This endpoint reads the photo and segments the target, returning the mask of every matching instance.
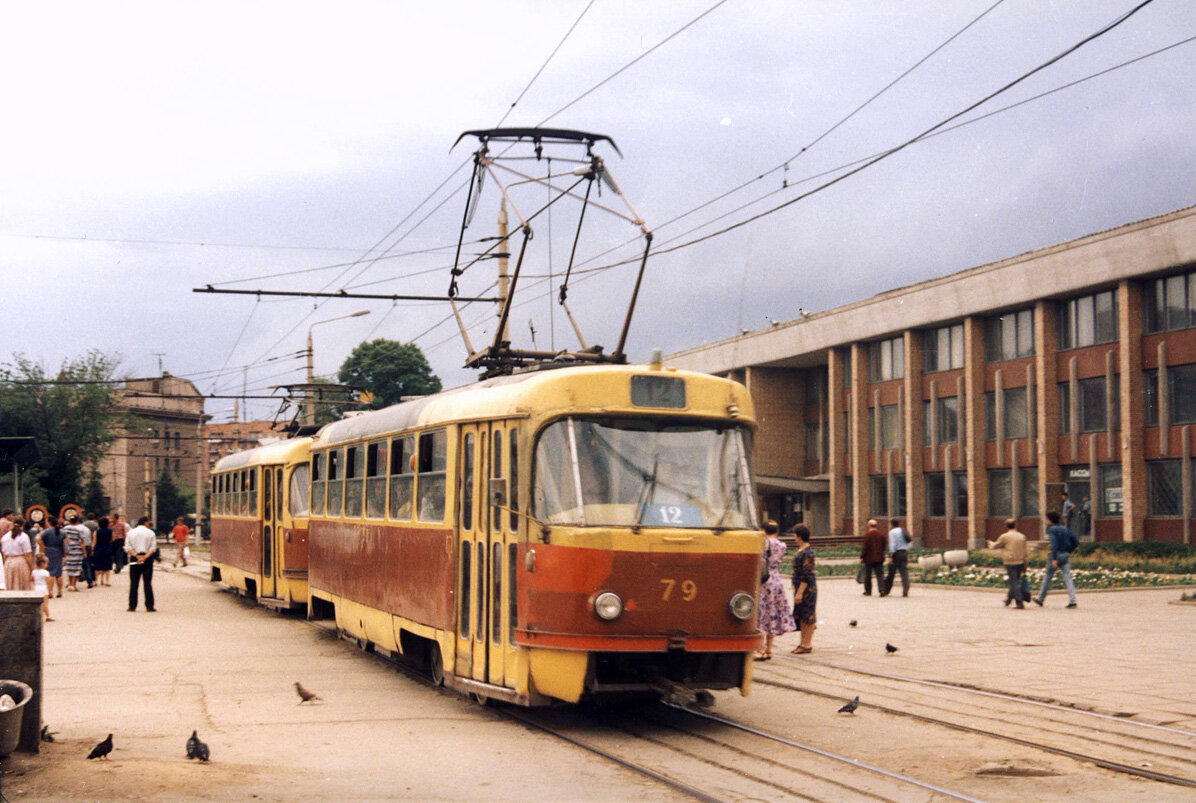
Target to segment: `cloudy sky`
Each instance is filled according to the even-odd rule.
[[[780,204],[841,173],[843,166],[902,143],[1073,46],[1133,7],[1133,0],[878,0],[517,2],[0,3],[0,63],[7,113],[0,131],[0,278],[10,314],[0,342],[0,361],[19,351],[53,366],[92,347],[121,355],[128,376],[167,371],[194,378],[205,393],[266,392],[274,384],[303,380],[305,338],[310,324],[367,308],[371,314],[315,328],[315,371],[331,375],[355,344],[369,337],[416,340],[448,386],[469,382],[462,345],[441,304],[263,299],[191,293],[198,286],[300,290],[349,289],[386,293],[445,293],[463,205],[467,144],[449,148],[465,129],[543,124],[610,134],[624,155],[600,149],[632,204],[666,249]],[[1196,41],[1196,11],[1190,0],[1156,0],[1120,26],[960,119],[965,121],[1070,84],[1077,84],[916,144],[852,177],[749,225],[651,260],[628,347],[637,361],[656,347],[674,351],[938,276],[1191,205],[1196,195]],[[574,285],[569,298],[590,342],[614,346],[635,270],[616,267]],[[543,277],[534,279],[510,323],[518,345],[575,347]],[[537,278],[565,267],[570,225],[565,211],[538,224],[527,271]],[[635,234],[595,223],[580,245],[577,261],[594,268],[633,254],[612,248]],[[484,198],[468,240],[493,233],[493,194]],[[465,311],[476,342],[484,339],[493,317],[478,304]],[[493,262],[472,270],[462,292],[484,291]],[[232,401],[214,398],[207,407],[217,420],[230,420]],[[251,413],[269,417],[274,405],[255,402]]]

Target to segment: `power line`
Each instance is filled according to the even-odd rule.
[[[494,127],[499,129],[507,118],[529,90],[571,35],[594,4],[594,0],[591,0],[583,10],[563,37],[515,100],[511,103],[505,114]]]
[[[121,238],[103,237],[14,233],[7,233],[0,236],[26,239],[101,243],[123,245],[162,245],[196,247],[229,248],[334,252],[358,252],[360,248],[331,247],[273,244],[231,243],[197,241],[161,240],[138,238]]]

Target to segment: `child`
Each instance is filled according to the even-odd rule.
[[[49,614],[48,605],[49,594],[47,584],[47,580],[49,573],[47,569],[48,560],[45,554],[38,554],[35,559],[35,568],[32,573],[33,587],[33,591],[43,593],[43,611],[46,621],[53,621]]]

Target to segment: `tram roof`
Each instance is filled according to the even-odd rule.
[[[593,379],[650,373],[720,384],[730,381],[702,373],[668,368],[663,370],[645,365],[593,365],[535,371],[492,378],[425,397],[343,419],[326,425],[316,434],[313,447],[329,446],[441,423],[474,419],[483,420],[524,414],[545,404],[543,397],[555,388],[573,384],[580,378]],[[744,389],[741,409],[745,420],[753,420],[750,397]]]
[[[217,462],[213,471],[219,472],[244,468],[249,466],[287,462],[289,458],[301,456],[305,458],[308,449],[313,441],[312,437],[300,437],[275,442],[227,456]]]

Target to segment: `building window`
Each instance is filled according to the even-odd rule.
[[[1121,516],[1123,511],[1122,498],[1122,467],[1120,463],[1099,465],[1100,497],[1098,501],[1098,508],[1102,516]]]
[[[1024,310],[990,318],[985,321],[985,340],[986,358],[989,363],[1026,357],[1034,355],[1033,318],[1033,310]]]
[[[901,336],[887,340],[871,343],[869,347],[869,382],[876,382],[887,381],[904,377],[904,357],[903,346],[904,340]]]
[[[952,479],[955,503],[954,516],[958,518],[966,518],[969,514],[968,502],[969,498],[967,483],[967,472],[953,472]]]
[[[805,404],[810,405],[816,404],[826,398],[827,380],[826,368],[812,369],[804,372]]]
[[[872,476],[870,479],[871,490],[870,505],[870,515],[880,517],[888,516],[888,491],[887,476]]]
[[[1107,430],[1109,424],[1106,393],[1107,385],[1105,377],[1095,377],[1078,381],[1079,399],[1078,411],[1079,421],[1078,431],[1082,433]],[[1074,425],[1071,420],[1070,383],[1061,383],[1059,387],[1060,413],[1060,434],[1072,434]],[[1114,380],[1113,387],[1114,391],[1112,402],[1114,423],[1119,418],[1119,404],[1118,383]]]
[[[1196,326],[1196,272],[1158,279],[1150,282],[1144,295],[1146,310],[1146,331],[1150,333],[1181,329]]]
[[[1147,461],[1148,487],[1148,516],[1177,516],[1181,515],[1182,499],[1182,473],[1180,460],[1173,459],[1167,460]]]
[[[1196,422],[1196,364],[1167,367],[1167,396],[1169,403],[1171,424],[1184,424]],[[1145,417],[1147,426],[1159,426],[1158,396],[1158,370],[1152,369],[1144,372]]]
[[[902,437],[898,405],[882,405],[879,409],[879,444],[881,449],[897,449],[902,447]]]
[[[810,460],[826,460],[828,457],[827,439],[823,437],[823,426],[819,423],[805,424],[805,459]]]
[[[944,474],[940,472],[926,472],[924,478],[926,493],[926,516],[934,518],[942,518],[946,516],[946,498],[944,482]]]
[[[924,373],[931,373],[964,368],[964,325],[957,324],[924,332]]]
[[[853,515],[854,499],[854,488],[853,477],[849,476],[845,478],[845,507],[848,516]]]
[[[959,402],[957,396],[939,398],[933,401],[937,406],[935,426],[937,427],[937,444],[955,443],[959,441],[960,428],[959,423]],[[932,401],[924,401],[924,445],[931,445],[932,441],[931,436],[932,431],[930,410]]]
[[[1008,469],[990,469],[988,473],[989,489],[989,516],[1010,518],[1013,514],[1012,471]]]
[[[1029,437],[1029,416],[1027,390],[1025,387],[1004,389],[1004,405],[1003,416],[1004,438],[1009,439]],[[990,391],[985,394],[986,432],[987,440],[996,440],[997,432],[996,393]]]
[[[1059,323],[1060,330],[1059,335],[1060,350],[1089,346],[1100,343],[1111,342],[1117,340],[1116,303],[1115,291],[1107,291],[1102,293],[1082,297],[1062,302]]]
[[[1020,517],[1036,517],[1040,515],[1038,482],[1038,469],[1035,465],[1031,467],[1024,467],[1020,469]]]
[[[852,433],[850,412],[843,412],[844,424],[844,452],[850,456],[851,451],[851,443]]]

